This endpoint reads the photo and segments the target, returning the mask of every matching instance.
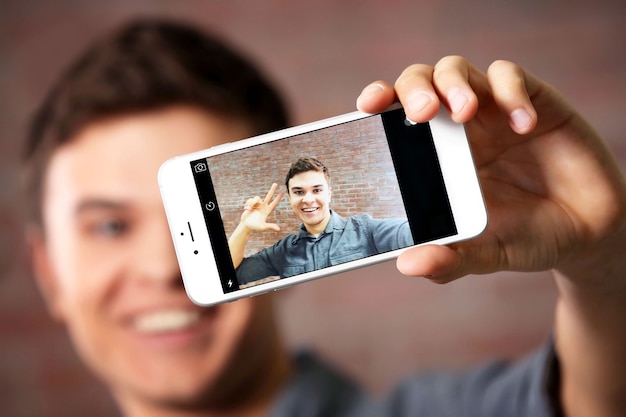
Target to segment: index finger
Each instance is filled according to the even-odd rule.
[[[396,99],[395,91],[389,83],[380,80],[370,84],[363,89],[356,101],[356,106],[358,110],[367,113],[377,113],[383,111],[393,103]]]
[[[266,203],[270,202],[278,186],[278,184],[277,183],[273,183],[265,197],[263,201]]]
[[[269,208],[273,211],[280,202],[280,201],[284,195],[284,192],[280,192],[273,201],[269,204]]]
[[[383,81],[377,81],[365,87],[357,99],[357,108],[363,112],[374,113],[383,111],[396,100],[400,101],[409,119],[416,122],[425,122],[433,118],[437,113],[439,106],[439,100],[433,84],[433,67],[421,64],[415,64],[406,68],[398,78],[394,87]]]

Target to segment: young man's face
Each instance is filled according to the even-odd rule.
[[[288,182],[290,204],[296,215],[310,233],[317,235],[323,231],[330,217],[330,211],[331,189],[323,172],[313,171],[306,171],[294,175]]]
[[[161,163],[171,157],[250,135],[251,131],[241,123],[216,117],[191,108],[175,107],[165,110],[142,114],[116,117],[91,124],[55,152],[46,171],[43,203],[44,231],[32,244],[36,272],[52,313],[67,325],[75,346],[84,360],[111,385],[116,396],[124,403],[129,398],[146,398],[164,402],[211,401],[211,395],[249,378],[247,373],[260,371],[255,359],[266,360],[267,352],[275,348],[271,301],[265,297],[255,297],[202,310],[186,298],[157,184],[157,171]],[[252,346],[256,351],[252,356],[248,353]]]

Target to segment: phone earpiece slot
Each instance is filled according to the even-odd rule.
[[[193,234],[191,227],[190,222],[187,222],[191,238],[192,242],[195,242]]]

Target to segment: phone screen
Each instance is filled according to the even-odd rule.
[[[349,122],[190,162],[222,286],[225,293],[401,248],[457,234],[456,228],[429,124],[409,124],[401,108]],[[255,196],[264,197],[274,182],[285,195],[266,220],[280,226],[280,231],[254,232],[245,247],[245,258],[241,265],[234,269],[227,240],[240,222],[246,200]],[[301,158],[314,158],[328,169],[328,178],[321,191],[313,186],[306,202],[286,186],[303,176],[286,179],[291,165]],[[323,233],[316,236],[308,233],[310,222],[322,213],[330,213],[330,219]]]

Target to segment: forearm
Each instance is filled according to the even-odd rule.
[[[556,347],[562,370],[561,398],[567,417],[589,416],[600,417],[623,416],[626,405],[626,318],[626,231],[623,227],[591,257],[581,259],[554,272],[561,296],[557,307],[556,326]]]
[[[244,258],[245,248],[250,237],[253,232],[241,223],[239,223],[235,230],[231,235],[228,241],[230,251],[233,263],[234,268],[236,268],[240,265]]]

